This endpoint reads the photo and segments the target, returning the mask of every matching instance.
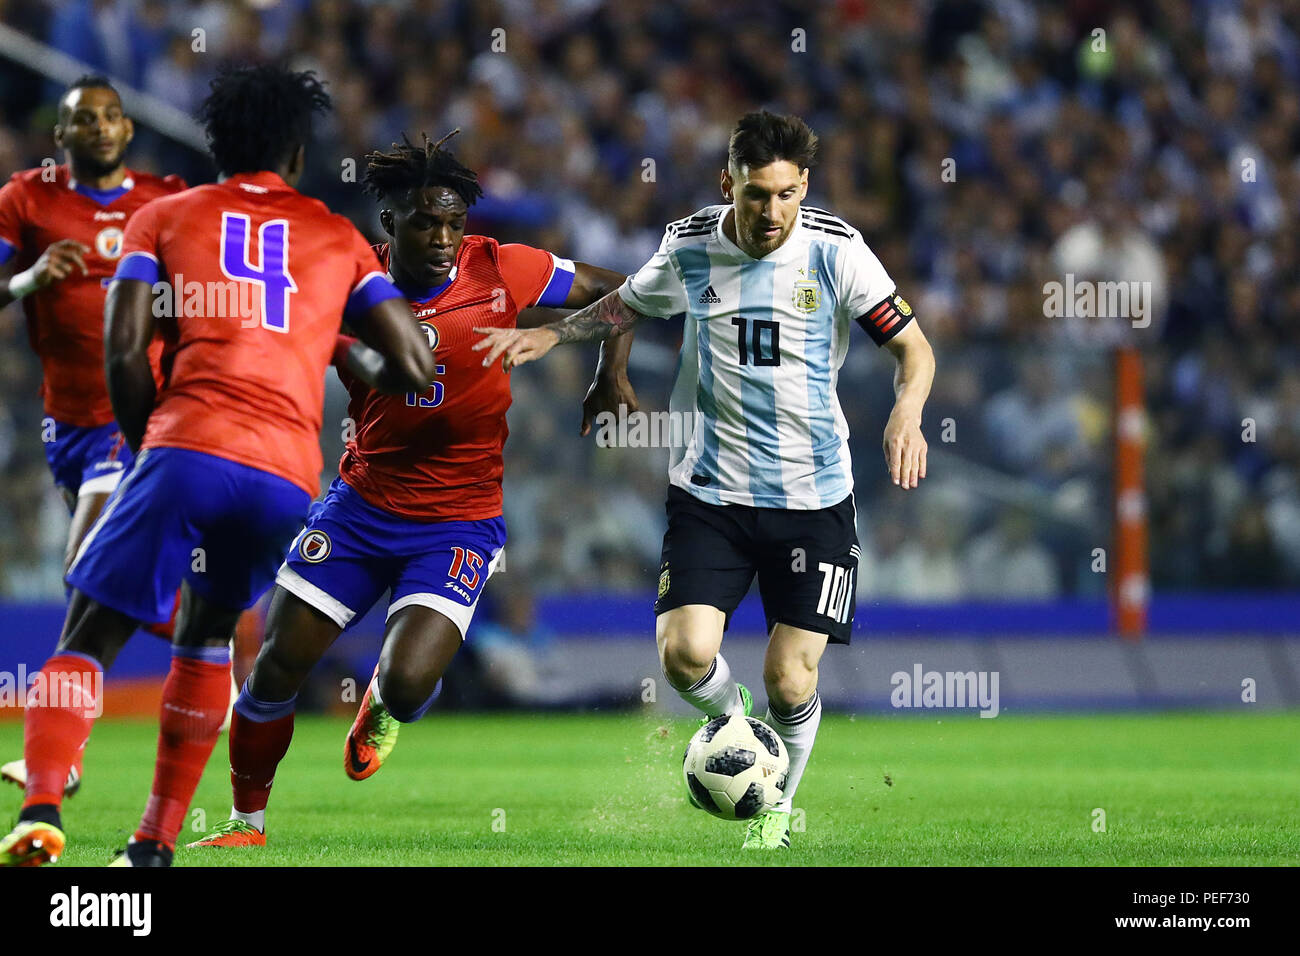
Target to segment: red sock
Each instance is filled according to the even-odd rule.
[[[294,715],[291,709],[285,716],[262,722],[251,719],[240,712],[237,705],[229,732],[231,779],[234,809],[244,813],[265,810],[276,770],[287,751],[293,734]]]
[[[27,769],[27,781],[23,808],[40,803],[61,806],[68,769],[81,761],[81,755],[102,705],[103,669],[92,659],[77,653],[63,653],[50,657],[38,674],[26,701],[24,755]]]
[[[137,840],[155,840],[170,846],[174,845],[204,769],[214,747],[229,704],[230,692],[230,664],[228,659],[218,662],[179,655],[174,648],[170,671],[164,685],[159,740],[153,787],[140,826],[135,835]],[[201,648],[198,653],[216,650],[212,656],[227,657],[225,648]]]

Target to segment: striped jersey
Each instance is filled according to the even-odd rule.
[[[669,411],[690,414],[690,436],[683,450],[674,449],[669,482],[706,502],[799,510],[822,509],[839,503],[853,491],[847,425],[836,394],[838,372],[846,355],[851,321],[860,320],[880,346],[912,320],[909,307],[894,295],[895,284],[856,230],[824,210],[804,206],[785,243],[761,259],[751,258],[726,236],[721,225],[731,205],[714,205],[669,225],[657,253],[618,289],[625,304],[640,313],[657,318],[685,314],[683,343]]]

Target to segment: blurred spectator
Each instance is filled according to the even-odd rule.
[[[993,600],[1008,599],[1050,599],[1059,596],[1062,590],[1055,565],[1049,552],[1034,537],[1034,529],[1030,516],[1019,508],[1005,508],[995,526],[970,542],[965,555],[964,578],[972,596]]]

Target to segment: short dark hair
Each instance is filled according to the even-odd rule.
[[[801,169],[811,166],[815,161],[819,138],[799,116],[776,114],[766,110],[745,114],[737,123],[731,134],[728,149],[728,163],[737,168],[761,168],[779,160],[789,161]]]
[[[461,131],[457,128],[435,143],[422,133],[423,146],[417,147],[403,133],[403,143],[394,143],[391,152],[374,151],[367,155],[367,167],[363,177],[363,188],[380,200],[405,193],[411,190],[433,187],[444,187],[456,193],[469,208],[483,194],[476,172],[461,164],[451,152],[442,148],[444,143]]]
[[[205,129],[210,151],[221,173],[228,175],[276,169],[290,158],[295,150],[310,139],[313,113],[328,111],[332,102],[314,71],[294,72],[281,64],[250,66],[225,66],[210,83],[210,92],[199,108],[198,116]]]
[[[61,115],[64,109],[64,102],[70,93],[79,89],[106,89],[112,91],[121,100],[120,92],[116,88],[108,77],[100,74],[83,74],[66,87],[59,99],[59,110]]]

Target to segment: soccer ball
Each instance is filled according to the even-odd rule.
[[[684,777],[693,803],[715,816],[731,820],[749,819],[772,808],[782,797],[789,767],[789,758],[782,740],[769,726],[757,719],[736,714],[722,716],[709,721],[696,732],[687,746],[683,762]]]

